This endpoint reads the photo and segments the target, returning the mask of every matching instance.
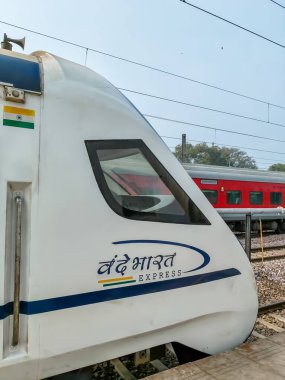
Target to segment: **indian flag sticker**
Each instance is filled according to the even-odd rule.
[[[3,121],[3,125],[6,126],[23,128],[30,129],[34,129],[34,124],[35,112],[36,111],[23,108],[8,106],[4,106]]]

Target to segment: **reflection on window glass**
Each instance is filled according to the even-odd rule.
[[[215,190],[202,190],[203,193],[207,198],[210,202],[212,204],[216,204],[218,200],[218,192]]]
[[[250,203],[253,204],[257,205],[258,204],[262,204],[263,202],[263,193],[261,192],[250,192]]]
[[[98,150],[98,155],[105,178],[109,178],[110,189],[112,190],[111,180],[122,187],[121,188],[125,190],[125,193],[135,195],[171,195],[170,191],[162,181],[158,175],[138,149],[113,149],[111,150]]]
[[[174,197],[170,190],[164,183],[146,159],[138,149],[117,149],[99,150],[97,152],[99,158],[100,164],[109,188],[117,202],[122,206],[127,209],[146,213],[152,211],[162,214],[170,210],[173,215],[185,216],[186,211]],[[119,185],[120,191],[117,190]]]
[[[270,195],[270,203],[273,205],[282,205],[282,193],[280,192],[271,192]]]
[[[96,178],[102,193],[112,209],[122,216],[133,219],[187,224],[189,223],[204,224],[208,224],[207,220],[198,208],[144,145],[140,140],[135,140],[133,144],[131,141],[116,141],[112,142],[108,141],[88,141],[86,144],[89,155]],[[121,145],[125,146],[120,148]]]
[[[241,204],[241,192],[239,191],[227,191],[227,195],[226,193],[227,199],[227,203],[230,204]]]

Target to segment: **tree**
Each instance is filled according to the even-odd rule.
[[[271,165],[268,169],[270,171],[280,171],[284,172],[285,170],[285,164],[279,163]]]
[[[204,164],[226,166],[257,169],[257,166],[255,160],[248,156],[245,152],[235,148],[219,147],[213,144],[210,148],[206,143],[202,143],[194,145],[187,143],[183,162],[190,163]],[[175,147],[175,156],[182,162],[182,150],[181,143]]]

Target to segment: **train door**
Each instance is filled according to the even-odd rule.
[[[4,313],[4,289],[5,257],[5,230],[6,220],[5,215],[6,215],[5,211],[6,207],[6,187],[4,181],[1,181],[0,177],[0,247],[1,247],[0,252],[0,292],[1,305],[0,308],[0,357],[3,358],[3,322],[5,314]],[[2,163],[1,156],[1,148],[0,151],[0,176],[1,176],[1,161]],[[2,100],[0,97],[0,103],[3,108]],[[1,138],[0,136],[0,149],[1,147]]]

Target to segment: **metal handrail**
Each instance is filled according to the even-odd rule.
[[[12,346],[14,347],[18,345],[19,341],[19,329],[20,301],[20,280],[21,258],[21,228],[23,199],[20,195],[16,195],[15,199],[16,207],[16,216],[15,239],[15,255],[14,278],[14,291],[13,314],[13,327]]]

